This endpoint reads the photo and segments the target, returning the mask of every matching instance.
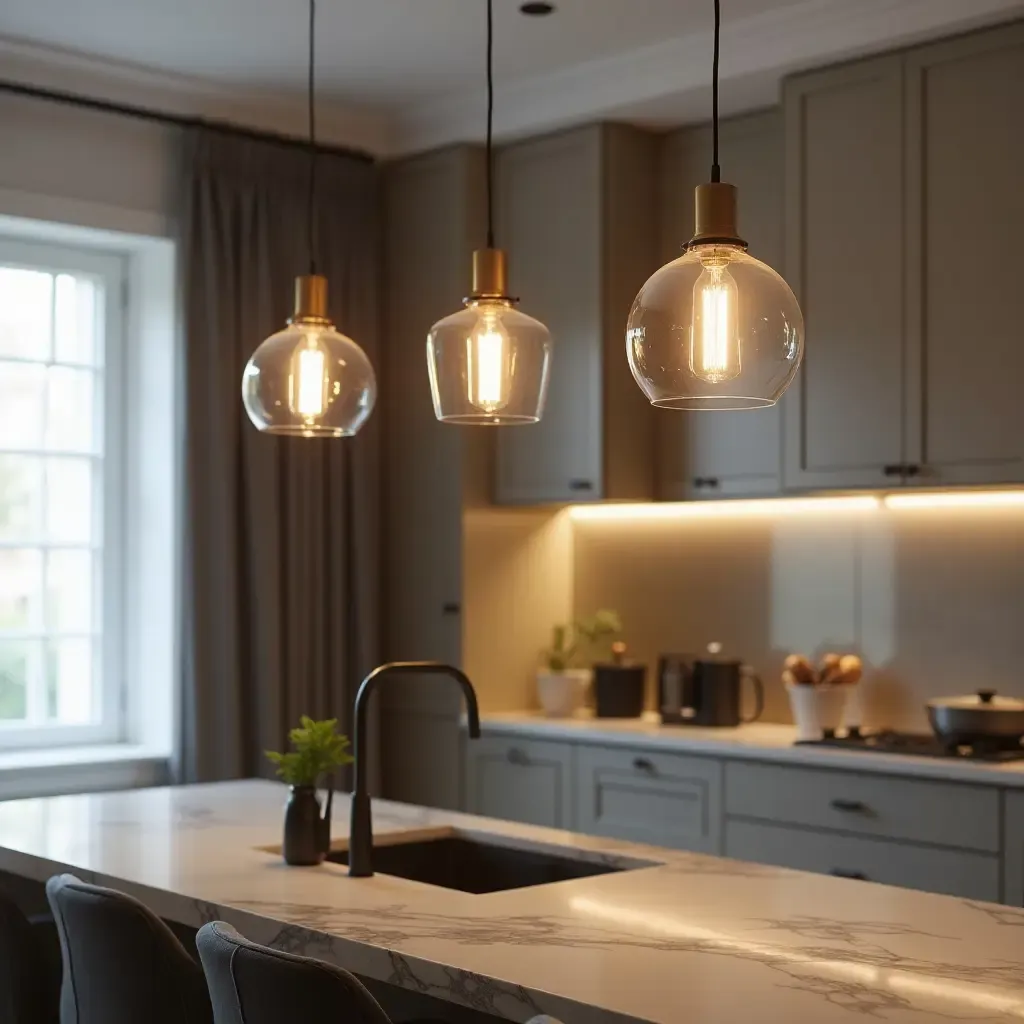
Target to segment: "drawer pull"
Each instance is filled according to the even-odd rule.
[[[584,479],[571,479],[568,484],[569,490],[577,492],[582,491],[593,491],[593,485],[592,481]]]
[[[849,879],[867,881],[869,877],[862,872],[838,868],[834,868],[829,872],[832,876]]]
[[[867,806],[861,801],[838,798],[831,800],[830,805],[833,809],[841,812],[854,813],[862,813],[868,810]]]
[[[517,748],[510,748],[507,753],[507,760],[514,765],[524,765],[528,764],[528,759],[524,752]]]
[[[637,771],[641,771],[654,774],[655,770],[655,766],[648,758],[638,757],[633,760],[633,766]]]
[[[905,471],[905,466],[902,464],[888,464],[883,467],[883,474],[886,476],[903,476]]]
[[[461,605],[457,602],[445,602],[442,606],[442,613],[445,615],[459,615],[461,612]]]

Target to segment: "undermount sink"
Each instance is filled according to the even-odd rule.
[[[527,849],[502,845],[474,835],[449,833],[431,838],[377,845],[373,849],[373,867],[375,872],[465,892],[479,894],[543,885],[656,865],[651,861],[623,860],[617,865],[567,856],[544,848]],[[341,864],[348,864],[348,850],[331,850],[326,859]]]

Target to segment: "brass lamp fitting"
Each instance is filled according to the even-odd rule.
[[[327,296],[328,282],[326,277],[319,275],[302,275],[295,278],[295,304],[294,313],[288,323],[314,323],[331,324],[327,312]]]
[[[735,186],[720,182],[709,182],[697,186],[695,190],[695,233],[688,246],[719,243],[738,246],[746,250],[748,244],[738,236],[737,219],[737,190]]]
[[[508,299],[507,288],[507,262],[505,250],[495,248],[485,248],[473,251],[472,264],[472,291],[469,299]]]

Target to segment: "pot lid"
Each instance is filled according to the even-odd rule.
[[[984,689],[968,695],[938,698],[928,702],[928,706],[946,708],[1004,712],[1009,711],[1024,712],[1024,700],[1011,697],[1000,696],[993,690]]]

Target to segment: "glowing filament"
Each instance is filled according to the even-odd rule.
[[[474,406],[488,413],[493,413],[505,407],[509,401],[511,385],[510,345],[507,333],[494,317],[486,317],[478,321],[475,330],[466,338],[469,400]]]

